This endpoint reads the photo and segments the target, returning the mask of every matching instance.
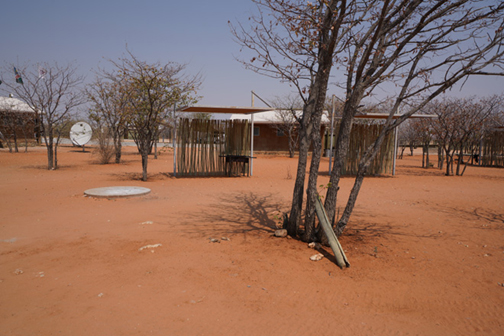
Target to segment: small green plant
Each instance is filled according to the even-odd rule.
[[[274,213],[273,218],[275,222],[275,227],[278,229],[284,228],[284,224],[286,220],[287,215],[280,212],[279,212],[275,214]]]
[[[323,190],[325,190],[329,188],[332,184],[331,182],[330,182],[325,185],[319,185],[319,189],[320,188],[318,192],[320,199],[324,199],[322,198],[325,196],[321,195]]]

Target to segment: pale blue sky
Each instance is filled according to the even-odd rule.
[[[200,72],[204,80],[199,94],[203,96],[199,104],[218,105],[251,106],[251,90],[268,99],[284,95],[291,91],[288,85],[247,70],[233,58],[240,55],[240,47],[232,39],[227,20],[245,22],[255,7],[250,0],[185,1],[131,0],[76,1],[48,0],[3,0],[0,9],[0,56],[4,66],[10,64],[26,65],[31,63],[56,61],[61,64],[75,62],[88,81],[94,79],[91,69],[108,65],[107,59],[116,59],[124,54],[126,45],[140,60],[151,61],[187,63],[187,73],[194,74]],[[463,91],[453,90],[456,95],[486,95],[504,92],[504,78],[486,78],[469,80]]]
[[[61,64],[74,61],[82,74],[86,75],[88,82],[94,78],[91,69],[108,65],[107,59],[116,59],[124,55],[126,44],[137,58],[150,62],[175,62],[187,64],[187,74],[201,73],[204,81],[200,93],[203,97],[199,104],[247,106],[251,104],[251,89],[268,98],[290,91],[287,85],[247,70],[234,58],[240,55],[239,45],[234,42],[227,21],[247,20],[254,4],[248,0],[191,1],[118,0],[86,1],[38,0],[2,1],[0,12],[0,39],[2,67],[12,63],[22,65],[31,63],[56,61]]]

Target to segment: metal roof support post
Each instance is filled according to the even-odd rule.
[[[251,113],[251,140],[250,138],[251,144],[250,161],[249,168],[249,172],[250,176],[253,176],[253,153],[254,145],[253,147],[254,137],[254,113]],[[254,96],[255,94],[253,90],[252,92],[251,99],[251,104],[253,108],[254,106]]]
[[[254,148],[253,144],[254,136],[254,114],[251,114],[251,144],[250,163],[250,176],[254,175],[253,174],[253,158],[254,152],[253,154]]]
[[[398,147],[398,127],[400,126],[396,126],[394,129],[394,141],[393,156],[394,154],[393,160],[393,164],[392,175],[395,176],[396,170],[396,166]],[[399,106],[395,113],[396,114],[400,114],[400,106]]]
[[[330,132],[330,144],[329,163],[329,175],[331,175],[331,170],[333,151],[333,144],[334,128],[333,123],[334,125],[335,104],[335,100],[334,102],[335,95],[333,93],[332,98],[332,107],[331,118],[330,123],[331,123],[330,127],[331,131]]]
[[[394,145],[393,156],[394,154],[393,161],[393,166],[392,175],[395,176],[396,170],[396,164],[398,148],[398,127],[400,126],[396,126],[394,130]]]
[[[172,146],[173,144],[173,163],[174,161],[173,172],[175,178],[176,176],[176,147],[177,149],[176,142],[176,134],[177,128],[176,115],[175,110],[176,112],[176,104],[175,102],[173,109],[173,115],[174,127],[172,141],[173,141]]]

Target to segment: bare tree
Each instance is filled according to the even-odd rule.
[[[126,99],[125,109],[127,122],[142,159],[142,180],[147,181],[147,172],[148,156],[159,133],[159,128],[169,112],[171,107],[176,103],[189,104],[196,102],[195,93],[200,84],[200,76],[187,76],[182,73],[186,66],[173,63],[163,64],[159,63],[149,64],[136,58],[131,52],[127,51],[128,56],[112,62],[116,70],[107,75],[116,84],[122,92],[129,92],[122,99]]]
[[[410,149],[411,155],[413,155],[413,150],[416,146],[418,140],[415,128],[412,121],[409,120],[401,125],[398,134],[398,144],[401,148],[401,151],[399,155],[399,159],[403,159],[403,153],[408,146]]]
[[[438,119],[432,120],[431,125],[439,146],[443,149],[446,160],[446,175],[463,175],[469,161],[468,159],[464,168],[461,172],[461,165],[464,161],[464,153],[473,157],[487,128],[492,121],[492,117],[500,107],[501,97],[496,96],[477,100],[475,97],[468,98],[446,98],[431,104],[426,108],[438,115]],[[454,174],[455,160],[456,162],[456,170]],[[457,160],[454,159],[457,154]]]
[[[353,208],[367,168],[375,156],[385,136],[410,116],[419,111],[430,101],[450,88],[456,83],[466,80],[470,75],[502,75],[502,64],[504,52],[500,47],[503,40],[502,28],[504,8],[503,4],[488,8],[482,1],[387,1],[374,4],[376,9],[370,12],[368,18],[374,24],[361,26],[359,30],[363,37],[355,40],[350,49],[346,87],[347,101],[372,94],[377,88],[387,84],[396,84],[399,89],[395,92],[394,103],[382,133],[360,161],[358,173],[344,212],[337,225],[336,231],[339,235],[346,226]],[[329,188],[325,204],[329,215],[333,217],[339,179],[336,168],[330,182],[336,187]],[[343,118],[351,122],[355,111],[349,106]],[[344,156],[346,140],[342,137],[339,141],[340,156]],[[403,116],[395,120],[391,117],[397,113],[402,106]],[[375,21],[374,15],[378,15]]]
[[[433,132],[432,128],[428,119],[420,119],[414,121],[413,126],[420,144],[422,147],[422,168],[428,168],[431,166],[430,159],[430,146],[433,140]]]
[[[277,97],[272,101],[272,105],[278,108],[275,112],[275,117],[271,120],[272,126],[276,131],[284,134],[288,139],[289,157],[293,158],[298,145],[299,137],[299,127],[300,117],[299,112],[302,111],[302,104],[296,96],[290,95],[284,97]]]
[[[477,99],[475,106],[473,107],[474,115],[472,119],[474,124],[471,128],[471,133],[463,147],[464,152],[469,156],[469,160],[465,161],[464,169],[460,172],[460,166],[463,160],[459,160],[457,168],[457,175],[463,175],[469,162],[473,164],[475,160],[478,164],[482,154],[481,152],[483,140],[488,133],[497,126],[503,126],[502,119],[504,115],[504,95],[501,94]],[[484,115],[483,119],[478,122],[478,117]]]
[[[259,13],[251,18],[252,25],[249,29],[240,24],[236,27],[231,25],[232,31],[238,43],[254,52],[254,58],[243,62],[248,68],[261,74],[289,82],[297,91],[303,103],[303,112],[299,121],[299,150],[298,165],[293,195],[293,199],[287,229],[290,236],[297,236],[301,222],[304,188],[308,157],[308,151],[313,140],[313,151],[309,174],[307,214],[309,218],[305,222],[313,222],[318,170],[321,154],[320,127],[329,78],[333,64],[333,55],[344,50],[343,38],[350,29],[347,19],[347,1],[317,1],[313,3],[301,1],[289,1],[255,0]],[[304,240],[311,240],[315,233],[312,226],[305,225]]]
[[[342,168],[346,159],[353,120],[364,98],[371,96],[377,99],[376,92],[390,92],[390,88],[398,88],[392,93],[393,103],[381,133],[360,161],[356,178],[344,211],[335,229],[338,235],[343,232],[351,215],[367,169],[377,154],[387,134],[413,114],[419,111],[431,100],[472,75],[503,75],[503,3],[488,6],[484,1],[407,0],[335,1],[318,1],[311,3],[293,0],[256,0],[260,12],[251,19],[252,28],[233,28],[234,35],[243,46],[253,51],[256,55],[246,64],[254,71],[286,81],[297,88],[305,104],[300,126],[300,155],[288,230],[289,234],[296,235],[300,224],[304,178],[306,169],[306,159],[303,154],[312,139],[314,148],[310,170],[304,238],[311,238],[314,224],[313,207],[320,154],[319,132],[311,132],[320,127],[321,111],[331,70],[340,68],[344,75],[335,78],[335,84],[343,91],[344,101],[343,113],[336,143],[335,163],[324,203],[329,219],[334,222],[337,198]],[[393,118],[401,106],[403,114],[400,118]]]
[[[403,159],[403,153],[408,146],[412,157],[414,154],[414,149],[421,145],[422,149],[422,168],[428,168],[430,165],[429,149],[430,145],[433,140],[433,136],[430,119],[411,119],[404,122],[398,130],[398,136],[399,146],[401,146],[401,151],[398,158]]]
[[[106,147],[108,142],[107,138],[111,136],[115,153],[115,163],[121,163],[122,145],[122,141],[126,127],[127,119],[127,108],[129,99],[131,92],[123,88],[120,82],[117,82],[115,78],[111,79],[108,73],[102,71],[97,74],[95,81],[86,87],[86,92],[89,99],[92,103],[92,107],[89,111],[88,117],[100,128],[99,133],[99,143]],[[103,159],[108,156],[108,150],[106,150],[107,153]]]
[[[60,66],[56,63],[52,64],[45,63],[36,67],[35,66],[30,69],[26,67],[16,69],[22,81],[15,83],[2,79],[5,85],[37,112],[40,120],[40,126],[47,150],[48,166],[49,170],[58,168],[57,161],[57,150],[61,136],[61,130],[63,125],[67,122],[72,111],[77,107],[85,102],[85,98],[80,89],[83,80],[82,76],[77,75],[76,68],[72,65]]]

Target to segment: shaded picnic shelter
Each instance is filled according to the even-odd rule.
[[[482,138],[479,150],[479,157],[478,164],[480,165],[492,167],[504,167],[504,126],[496,126],[488,130],[483,138]]]
[[[186,106],[177,109],[177,113],[206,113],[214,115],[224,114],[231,116],[227,120],[196,118],[180,118],[178,124],[177,131],[174,142],[174,175],[179,177],[186,176],[253,176],[254,146],[254,114],[271,111],[276,109],[271,107],[206,106]],[[388,148],[392,149],[390,154],[382,154],[393,156],[392,172],[395,176],[396,159],[398,143],[396,130]],[[361,113],[355,118],[366,119],[388,119],[389,113]],[[436,115],[415,115],[408,118],[436,118]],[[239,116],[250,116],[250,121],[246,119],[239,119]],[[402,114],[395,114],[392,119],[400,118]],[[332,155],[332,140],[331,145],[331,157]],[[333,158],[330,157],[330,165]]]
[[[254,146],[253,142],[254,122],[254,114],[274,110],[270,107],[248,107],[226,106],[186,106],[178,109],[176,113],[195,113],[224,114],[250,116],[250,122],[246,119],[218,120],[214,119],[180,118],[174,143],[174,176],[233,176],[242,175],[253,176]]]
[[[398,148],[398,131],[397,126],[394,130],[393,149],[392,175],[395,175],[396,171],[396,164]],[[361,113],[357,115],[356,114],[355,118],[362,119],[379,119],[384,120],[389,117],[389,113]],[[408,119],[421,119],[438,118],[438,116],[436,115],[418,114],[414,114],[410,116],[409,115]],[[403,116],[402,114],[394,114],[391,119],[397,119]]]

